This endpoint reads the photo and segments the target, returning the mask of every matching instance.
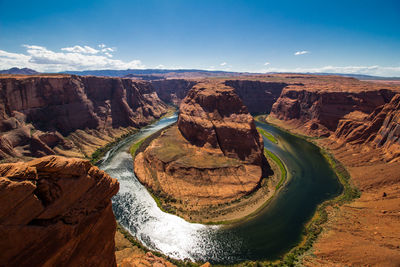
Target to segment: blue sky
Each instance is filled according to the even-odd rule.
[[[360,73],[387,76],[400,76],[400,1],[351,1],[316,1],[312,0],[292,1],[193,0],[74,1],[36,1],[0,0],[0,70],[14,66],[35,68],[40,71],[51,71],[97,69],[156,68],[188,68],[259,72],[276,71]]]

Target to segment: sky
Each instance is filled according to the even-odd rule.
[[[400,0],[349,0],[343,1],[289,0],[168,0],[92,1],[78,0],[36,1],[0,0],[0,70],[15,67],[27,67],[43,72],[54,72],[73,70],[157,68],[168,69],[198,69],[249,72],[315,72],[352,73],[400,77]]]

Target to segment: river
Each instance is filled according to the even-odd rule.
[[[118,180],[120,184],[120,190],[113,200],[113,209],[118,222],[147,247],[177,259],[189,259],[195,261],[208,261],[212,263],[231,264],[246,260],[271,260],[276,259],[298,243],[305,223],[311,218],[319,204],[340,194],[343,188],[331,168],[315,145],[281,130],[271,125],[255,123],[260,127],[274,135],[279,144],[275,144],[264,138],[265,147],[280,157],[289,170],[289,178],[286,184],[266,207],[255,217],[243,222],[233,225],[206,225],[190,223],[176,216],[162,212],[144,186],[139,183],[133,172],[133,161],[128,151],[131,144],[177,121],[177,115],[159,120],[154,124],[141,129],[138,133],[123,140],[107,153],[99,167]]]

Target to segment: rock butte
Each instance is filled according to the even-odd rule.
[[[232,202],[254,191],[260,184],[261,179],[268,176],[270,168],[263,154],[263,141],[256,129],[253,119],[238,96],[234,93],[234,89],[221,83],[213,82],[199,83],[191,89],[180,105],[180,112],[177,125],[163,131],[159,137],[152,141],[145,151],[138,154],[135,159],[134,168],[137,178],[157,195],[165,199],[171,199],[171,203],[183,203],[178,208],[200,210],[210,205]]]
[[[116,222],[111,206],[111,197],[117,193],[119,186],[117,180],[110,177],[104,172],[93,166],[86,160],[67,158],[56,156],[48,156],[25,163],[18,163],[0,164],[0,248],[1,252],[0,266],[116,266],[114,237],[116,229]]]

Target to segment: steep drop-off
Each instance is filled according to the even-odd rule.
[[[399,96],[400,88],[392,84],[362,82],[349,78],[318,76],[311,77],[296,75],[303,86],[290,86],[283,91],[281,96],[274,105],[268,121],[294,132],[312,136],[324,136],[328,137],[313,140],[334,155],[346,168],[350,174],[352,183],[361,191],[361,197],[337,209],[331,208],[327,210],[329,215],[325,230],[314,246],[313,255],[303,258],[303,264],[307,266],[344,266],[351,265],[396,266],[400,265],[399,246],[400,235],[398,230],[400,209],[400,159]]]
[[[157,195],[168,200],[173,207],[182,211],[199,211],[208,206],[229,203],[242,197],[256,190],[260,185],[261,179],[267,176],[272,172],[263,154],[263,141],[256,129],[253,119],[240,99],[232,88],[216,82],[198,83],[181,103],[178,124],[166,130],[156,139],[152,141],[145,151],[138,154],[135,159],[134,169],[138,179]]]
[[[276,82],[249,80],[227,80],[225,84],[234,88],[236,92],[242,100],[244,104],[248,107],[249,112],[253,114],[266,114],[270,113],[272,106],[276,101],[279,97],[282,91],[288,84],[281,82]]]
[[[248,80],[244,79],[238,80],[227,80],[221,78],[216,79],[227,86],[234,88],[235,92],[247,107],[249,112],[253,114],[263,114],[270,113],[272,106],[279,97],[283,89],[288,85],[283,81],[270,81]],[[161,100],[167,103],[171,103],[178,106],[186,96],[191,88],[199,82],[207,82],[207,80],[201,80],[168,79],[164,80],[157,80],[151,82]]]
[[[1,77],[0,82],[0,159],[32,157],[55,154],[80,157],[91,155],[95,149],[134,129],[147,124],[165,113],[167,109],[166,105],[160,100],[149,83],[118,78],[88,77],[83,77],[72,75],[41,75],[37,76],[17,76]]]
[[[116,266],[114,238],[116,227],[116,222],[111,206],[111,197],[116,194],[119,188],[118,182],[96,167],[94,167],[87,161],[79,159],[68,159],[57,156],[48,156],[25,163],[18,163],[0,164],[0,266]]]
[[[158,95],[160,99],[166,103],[170,103],[174,105],[179,106],[181,101],[185,98],[188,92],[197,82],[192,80],[178,79],[166,79],[153,81],[151,83]]]

